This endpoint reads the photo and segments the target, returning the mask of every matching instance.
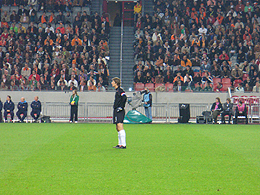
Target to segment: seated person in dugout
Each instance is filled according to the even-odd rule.
[[[39,97],[37,96],[35,96],[34,100],[31,104],[32,112],[31,110],[31,115],[34,120],[35,123],[38,119],[40,115],[41,111],[41,102],[39,101]]]
[[[15,108],[14,104],[11,99],[11,95],[10,97],[8,94],[6,102],[4,104],[4,118],[6,123],[7,119],[7,115],[10,114],[11,117],[10,122],[12,122],[14,117],[14,111],[13,113],[14,109],[14,106]]]
[[[232,111],[233,107],[233,103],[232,105],[230,98],[227,98],[226,101],[227,102],[223,104],[223,112],[221,114],[221,118],[222,124],[223,124],[227,123],[225,121],[225,116],[227,115],[229,116],[229,120],[228,122],[230,125],[231,117],[233,114],[233,109]]]
[[[211,109],[214,122],[214,124],[217,124],[217,118],[219,114],[220,116],[220,112],[222,111],[222,105],[220,101],[220,99],[218,96],[216,99],[216,102],[213,103]]]
[[[18,110],[16,114],[20,121],[19,122],[23,123],[25,118],[27,117],[28,103],[26,102],[24,97],[22,97],[20,102],[19,102],[17,106]]]
[[[238,120],[238,116],[245,116],[246,122],[247,125],[248,123],[247,112],[247,108],[245,104],[240,101],[239,102],[239,103],[236,108],[235,115],[234,125],[235,124],[237,124]]]

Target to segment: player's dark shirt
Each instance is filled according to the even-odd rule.
[[[116,109],[119,107],[124,108],[126,103],[127,98],[125,92],[122,88],[119,87],[116,89],[115,98],[114,104],[113,108]]]

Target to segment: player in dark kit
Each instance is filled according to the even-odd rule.
[[[123,122],[125,114],[125,110],[124,110],[127,98],[124,90],[120,87],[121,83],[121,81],[119,78],[115,77],[116,78],[113,78],[111,83],[112,85],[116,90],[115,99],[113,109],[114,107],[113,116],[113,123],[116,124],[116,128],[118,132],[118,145],[113,148],[122,149],[126,149],[126,135],[125,131],[123,127]]]

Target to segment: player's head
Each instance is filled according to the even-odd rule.
[[[118,77],[114,77],[112,80],[111,85],[112,83],[112,86],[116,88],[121,86],[121,81]]]
[[[35,96],[34,99],[36,101],[38,101],[39,97],[38,99],[38,96]]]

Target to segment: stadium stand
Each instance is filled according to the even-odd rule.
[[[259,86],[260,54],[260,18],[259,1],[235,0],[206,0],[182,1],[172,0],[166,1],[158,0],[154,0],[153,11],[150,5],[151,1],[144,1],[144,11],[136,14],[135,26],[134,58],[136,63],[133,69],[134,73],[134,84],[137,84],[137,77],[143,77],[138,82],[146,83],[147,71],[155,83],[157,76],[161,74],[165,78],[167,74],[175,78],[179,72],[185,80],[180,80],[182,87],[192,86],[192,91],[210,91],[206,87],[212,85],[214,91],[226,92],[229,86],[233,91],[241,83],[243,90],[250,93],[256,85]],[[172,84],[176,87],[178,82],[169,80],[161,79],[161,82],[168,85],[168,83]],[[208,72],[206,84],[202,85],[205,77],[205,72]],[[187,72],[186,66],[190,66],[190,70]],[[200,78],[196,74],[200,74],[202,80],[197,79]]]
[[[90,13],[91,0],[55,1],[37,0],[39,1],[7,1],[3,0],[1,4],[0,52],[0,73],[1,83],[0,90],[10,90],[14,91],[19,90],[47,90],[60,91],[77,89],[81,91],[104,91],[108,85],[109,67],[109,39],[110,29],[109,18],[105,12],[100,16],[98,12]]]

